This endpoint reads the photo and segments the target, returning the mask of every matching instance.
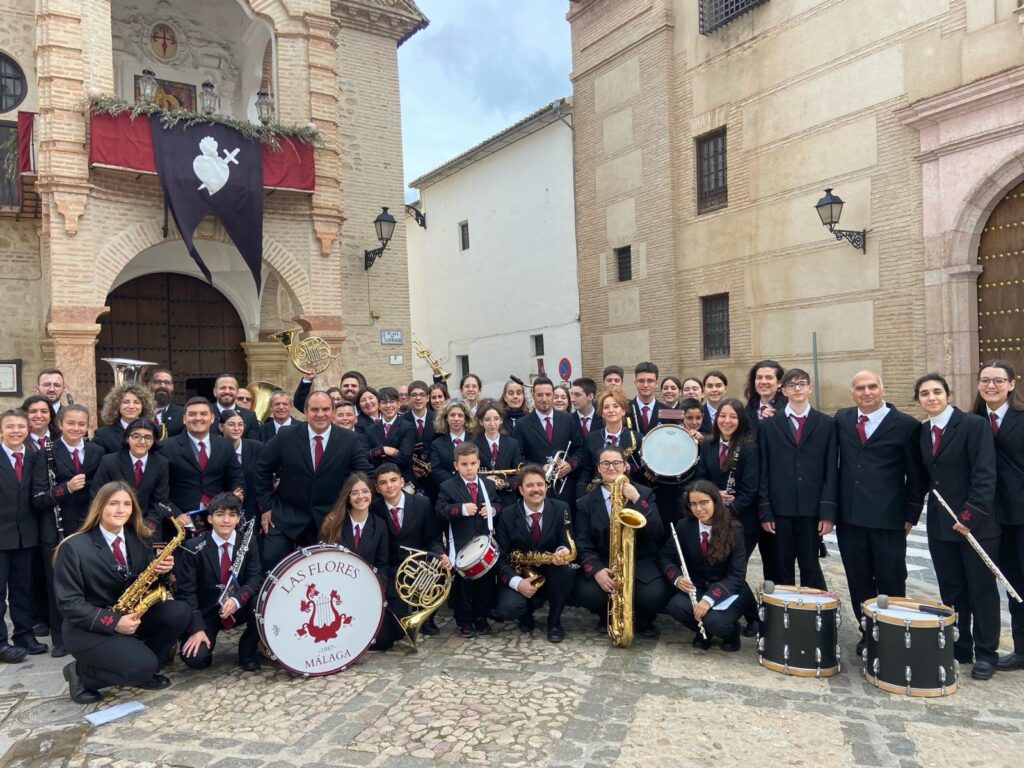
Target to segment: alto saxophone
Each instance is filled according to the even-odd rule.
[[[522,578],[531,580],[534,587],[538,589],[544,585],[546,578],[533,569],[539,566],[554,564],[555,553],[536,551],[530,551],[514,550],[509,553],[507,560],[509,565],[517,571]],[[576,559],[577,553],[576,546],[571,534],[571,523],[569,513],[567,509],[564,514],[564,525],[566,538],[569,545],[568,563],[572,563]]]
[[[123,616],[134,613],[140,616],[157,603],[171,599],[171,595],[163,584],[159,584],[154,588],[150,589],[158,579],[157,566],[168,558],[185,538],[185,530],[173,515],[169,517],[176,530],[176,535],[125,591],[110,610]]]
[[[636,510],[625,507],[623,487],[629,480],[625,474],[617,476],[611,487],[609,529],[609,550],[608,567],[614,578],[614,587],[609,599],[607,629],[615,647],[629,647],[633,638],[633,602],[636,530],[644,527],[648,523],[643,514]]]

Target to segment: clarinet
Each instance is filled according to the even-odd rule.
[[[254,531],[256,519],[254,518],[247,523],[240,545],[236,550],[229,574],[217,603],[223,607],[227,600],[233,598],[234,585],[238,583],[238,576],[251,543],[252,535]]]
[[[47,464],[47,471],[49,487],[52,495],[57,485],[55,460],[53,450],[53,439],[47,439],[45,447]],[[59,544],[65,537],[63,526],[61,509],[59,503],[54,503],[53,511]]]
[[[727,478],[726,486],[723,492],[734,495],[735,489],[735,475],[741,448],[743,446],[737,446],[733,455],[731,464]]]

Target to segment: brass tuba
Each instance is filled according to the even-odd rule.
[[[158,363],[125,358],[102,358],[102,360],[109,363],[113,369],[114,373],[114,388],[127,383],[141,383],[146,370]]]
[[[270,416],[271,406],[271,397],[274,392],[279,391],[287,391],[282,388],[270,382],[262,381],[255,381],[246,385],[246,389],[248,389],[253,397],[252,410],[258,421],[262,423]]]
[[[643,514],[624,505],[623,486],[629,481],[625,474],[619,476],[613,481],[610,497],[611,507],[609,523],[609,551],[608,566],[614,577],[614,588],[609,598],[607,629],[614,646],[622,648],[630,645],[633,638],[633,605],[635,550],[635,532],[646,525],[647,521]]]
[[[272,338],[278,339],[288,348],[290,360],[294,367],[307,376],[311,377],[324,372],[338,355],[332,352],[330,345],[321,337],[309,336],[296,344],[295,338],[303,331],[300,327],[295,328],[286,329],[272,335]]]
[[[157,603],[170,599],[170,594],[163,584],[158,584],[151,590],[152,586],[160,577],[155,568],[173,553],[185,537],[185,530],[172,514],[169,518],[175,528],[176,534],[157,556],[124,592],[110,610],[123,616],[134,613],[140,616]]]
[[[410,554],[403,560],[396,571],[394,580],[397,596],[415,610],[406,616],[396,617],[403,631],[412,644],[413,650],[417,650],[416,643],[419,629],[447,599],[453,583],[452,572],[442,567],[440,558],[428,552],[402,546]]]

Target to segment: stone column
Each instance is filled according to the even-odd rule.
[[[52,340],[55,366],[64,373],[66,388],[75,402],[88,408],[90,412],[90,425],[94,430],[97,425],[97,404],[95,351],[101,327],[95,319],[109,311],[108,307],[54,308],[53,318],[46,328]]]
[[[953,265],[925,271],[925,317],[930,318],[926,334],[928,372],[939,372],[946,376],[953,393],[952,399],[961,409],[968,410],[973,402],[978,351],[977,280],[982,270],[980,265],[975,263]]]

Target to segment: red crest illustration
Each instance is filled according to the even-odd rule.
[[[341,626],[352,623],[352,617],[338,612],[336,606],[341,604],[341,599],[336,589],[332,590],[327,598],[323,597],[316,587],[315,583],[310,583],[306,590],[306,599],[300,602],[300,610],[304,613],[309,613],[309,618],[295,631],[298,637],[311,636],[317,643],[335,639]],[[326,623],[318,623],[324,621],[328,609],[332,614]]]

